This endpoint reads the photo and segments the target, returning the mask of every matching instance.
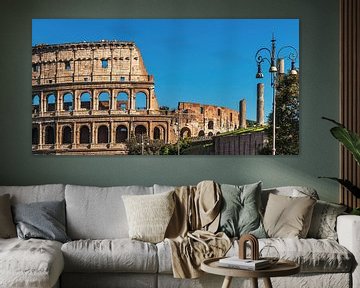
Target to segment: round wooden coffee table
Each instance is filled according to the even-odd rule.
[[[253,288],[258,288],[258,278],[263,278],[266,288],[272,288],[270,277],[289,276],[300,272],[300,266],[294,262],[286,260],[280,260],[275,264],[268,268],[259,270],[248,270],[233,268],[224,267],[220,266],[218,260],[222,258],[212,258],[203,261],[201,265],[201,270],[211,274],[221,275],[225,277],[222,288],[229,288],[233,277],[252,278]]]

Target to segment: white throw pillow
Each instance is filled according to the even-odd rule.
[[[174,191],[152,195],[126,195],[122,196],[126,212],[129,229],[129,238],[154,243],[161,242],[164,238],[167,227],[174,211],[175,203],[173,196]]]

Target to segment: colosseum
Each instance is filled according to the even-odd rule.
[[[44,44],[33,46],[32,51],[32,150],[34,154],[67,154],[71,155],[94,154],[129,154],[129,141],[132,136],[137,141],[157,141],[163,144],[175,144],[179,138],[187,137],[191,139],[208,138],[223,132],[230,131],[239,128],[239,112],[225,107],[197,103],[179,102],[177,108],[172,110],[159,105],[155,92],[154,76],[148,74],[139,49],[134,42],[104,41],[48,45]]]

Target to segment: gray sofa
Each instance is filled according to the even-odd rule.
[[[22,240],[17,238],[0,239],[0,288],[21,287],[74,287],[78,288],[103,287],[167,287],[221,287],[223,277],[207,274],[197,279],[174,279],[172,275],[171,250],[166,241],[155,244],[128,239],[128,225],[122,195],[133,195],[154,194],[169,191],[175,187],[155,185],[151,187],[136,186],[108,187],[104,188],[84,186],[54,184],[54,185],[20,186],[0,186],[0,195],[11,194],[11,204],[66,200],[66,222],[67,234],[73,240],[63,244],[59,242],[39,239]],[[274,238],[260,239],[260,247],[270,244],[276,247],[281,257],[297,261],[301,266],[301,273],[290,277],[272,278],[273,287],[355,287],[360,287],[360,270],[357,264],[360,260],[360,216],[342,215],[337,217],[337,225],[338,241],[327,239],[316,239]],[[301,188],[286,187],[272,190],[280,194],[297,197],[301,195]],[[244,279],[233,279],[233,288],[241,284],[247,286],[250,282]],[[238,247],[236,240],[227,255],[236,255]],[[263,196],[267,194],[271,190],[263,190]],[[259,281],[261,287],[263,281]]]

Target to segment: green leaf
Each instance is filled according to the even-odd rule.
[[[339,127],[334,127],[330,130],[333,136],[343,144],[353,155],[356,161],[360,164],[360,136],[355,133],[351,131],[350,131],[344,127],[341,127],[337,126]]]
[[[351,181],[344,179],[342,179],[334,177],[317,177],[320,178],[325,178],[330,179],[336,181],[342,185],[352,193],[356,198],[360,198],[360,188],[354,185]]]
[[[345,126],[338,122],[332,119],[324,117],[322,117],[322,118],[331,122],[337,125],[338,126],[334,127],[330,130],[333,136],[339,141],[351,152],[355,159],[358,163],[360,166],[360,136],[353,132],[347,129]]]

